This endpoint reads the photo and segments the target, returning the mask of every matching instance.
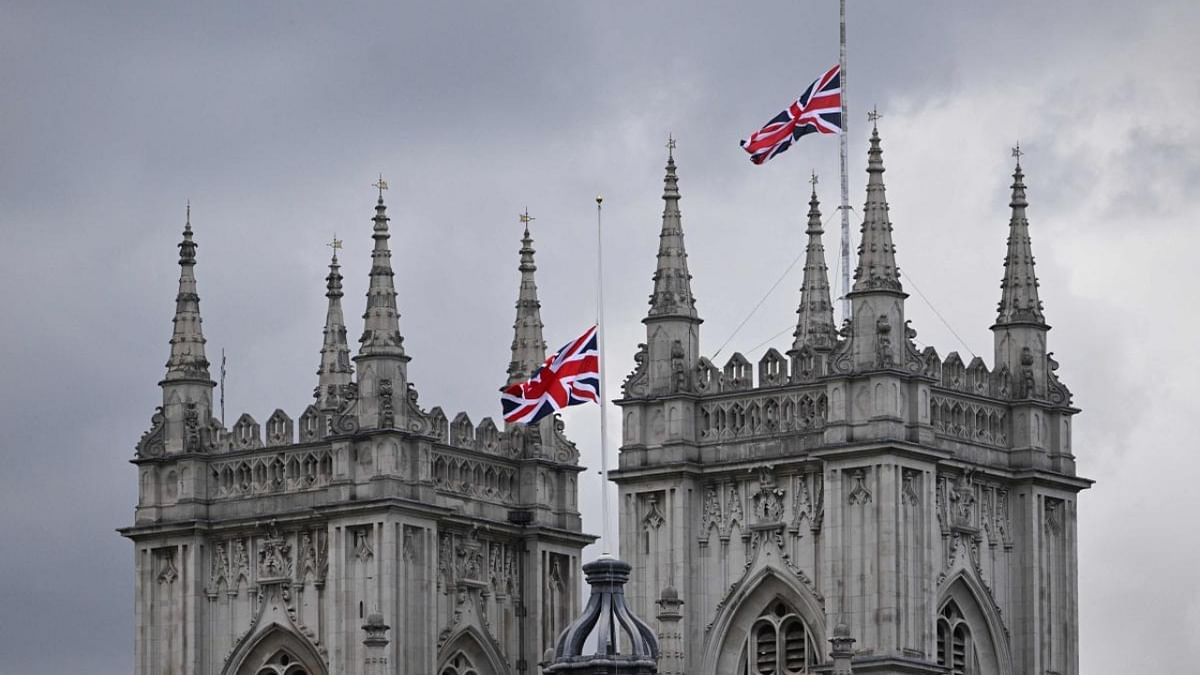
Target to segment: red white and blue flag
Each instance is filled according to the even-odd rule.
[[[506,423],[518,423],[533,424],[546,416],[568,406],[589,402],[599,402],[599,351],[597,345],[597,328],[594,324],[580,336],[550,356],[528,381],[518,383],[502,388],[501,403]]]
[[[755,164],[760,164],[788,149],[792,142],[809,133],[842,134],[841,105],[840,66],[835,66],[811,84],[799,98],[757,132],[741,142],[741,146],[751,155],[750,159]]]

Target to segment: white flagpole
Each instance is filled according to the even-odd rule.
[[[841,280],[842,290],[841,303],[843,320],[851,319],[851,307],[848,295],[850,288],[849,248],[850,244],[848,167],[848,106],[846,60],[846,0],[840,0],[840,53],[839,58],[841,98],[841,120],[842,132],[840,136],[841,191]]]
[[[601,470],[602,551],[604,555],[610,554],[610,521],[607,449],[607,424],[605,386],[605,376],[607,356],[604,341],[604,309],[603,292],[604,280],[603,269],[601,216],[603,197],[598,195],[595,200],[597,208],[597,305],[596,309],[597,343],[600,357],[599,362],[600,448]]]

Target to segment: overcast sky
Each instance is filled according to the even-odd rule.
[[[324,318],[327,240],[341,237],[350,335],[358,336],[367,278],[375,176],[386,176],[402,328],[422,406],[499,417],[495,390],[505,378],[517,286],[518,213],[528,206],[534,225],[546,337],[552,349],[580,331],[593,317],[594,194],[604,193],[611,392],[632,367],[656,252],[666,137],[675,135],[687,242],[706,354],[716,350],[802,249],[809,171],[817,170],[827,215],[837,202],[837,141],[811,136],[765,166],[752,166],[736,142],[776,113],[837,59],[837,2],[506,2],[351,5],[347,3],[53,3],[0,1],[0,235],[4,248],[0,318],[0,675],[76,672],[118,675],[132,670],[132,545],[113,531],[132,522],[137,477],[128,460],[159,399],[178,275],[177,244],[189,198],[200,260],[196,269],[210,360],[229,353],[228,420],[246,410],[263,422],[277,406],[297,417],[311,398]],[[1200,92],[1196,2],[1009,1],[1005,3],[852,1],[850,6],[851,204],[863,202],[867,108],[878,106],[897,254],[920,344],[991,359],[991,334],[1002,271],[1013,142],[1024,148],[1032,234],[1053,350],[1079,407],[1074,442],[1080,474],[1099,481],[1079,499],[1082,673],[1191,672],[1200,658],[1195,424],[1200,236]],[[798,266],[716,359],[741,349],[755,362],[794,318],[801,273]],[[568,412],[568,430],[596,465],[597,411]],[[587,512],[585,527],[599,533],[599,513]]]

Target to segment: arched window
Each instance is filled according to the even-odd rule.
[[[819,655],[812,632],[800,616],[784,602],[777,600],[769,605],[766,611],[755,620],[743,648],[738,675],[794,675],[810,673],[819,662]]]
[[[471,660],[463,653],[459,651],[443,668],[440,675],[479,675],[479,674]]]
[[[255,675],[308,675],[311,671],[306,668],[293,656],[287,652],[281,650],[269,659],[268,662],[262,665]]]
[[[952,600],[945,605],[940,614],[937,625],[937,633],[938,665],[949,667],[950,675],[974,675],[980,672],[978,659],[969,627],[956,603]]]

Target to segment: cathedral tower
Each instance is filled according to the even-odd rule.
[[[854,319],[835,332],[815,186],[809,209],[804,273],[796,331],[787,357],[771,348],[756,363],[737,352],[721,367],[700,355],[698,320],[689,301],[656,313],[658,298],[690,298],[677,214],[668,198],[645,345],[640,347],[620,401],[624,425],[619,467],[612,475],[620,490],[620,556],[634,567],[626,593],[636,615],[657,617],[663,672],[703,675],[777,675],[814,672],[933,673],[1008,675],[1036,673],[1078,674],[1075,512],[1076,495],[1091,483],[1076,476],[1070,446],[1071,396],[1054,375],[1030,252],[1023,173],[1017,167],[994,366],[917,347],[908,319],[885,189],[881,136],[875,127],[869,141],[867,187],[852,302]],[[668,195],[677,198],[673,157],[668,164]],[[677,283],[663,294],[664,278]]]
[[[374,242],[361,346],[351,367],[342,308],[342,277],[335,247],[324,289],[328,303],[313,403],[296,420],[277,408],[262,425],[246,413],[229,429],[211,415],[211,391],[194,274],[196,246],[189,221],[180,248],[181,275],[162,407],[155,413],[133,459],[139,473],[139,498],[133,525],[120,531],[135,544],[136,675],[372,675],[384,673],[536,675],[538,661],[577,612],[581,549],[594,538],[582,533],[577,497],[578,451],[556,416],[535,427],[500,428],[488,417],[475,424],[465,412],[448,419],[440,408],[424,409],[408,376],[408,359],[400,333],[382,180],[371,231]],[[543,350],[533,277],[532,247],[527,233],[522,251],[518,328],[529,329],[522,369]]]

